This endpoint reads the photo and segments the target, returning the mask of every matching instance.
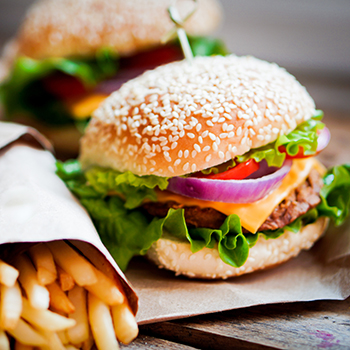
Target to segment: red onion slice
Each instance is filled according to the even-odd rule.
[[[188,177],[174,177],[169,180],[169,184],[166,190],[185,196],[202,200],[223,202],[230,203],[251,203],[263,198],[278,186],[290,170],[292,164],[292,160],[286,160],[281,168],[270,174],[256,179],[232,180],[223,180]]]
[[[330,140],[330,136],[331,137],[329,129],[326,127],[324,127],[321,131],[318,137],[317,142],[318,142],[317,149],[317,153],[321,152],[328,144]]]

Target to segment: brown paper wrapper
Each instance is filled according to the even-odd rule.
[[[138,307],[138,299],[136,294],[112,257],[102,243],[94,226],[88,214],[66,187],[65,185],[55,173],[55,159],[51,152],[52,148],[49,142],[35,130],[31,128],[10,123],[0,122],[0,249],[3,255],[13,254],[12,243],[26,244],[66,239],[77,245],[87,257],[92,254],[99,254],[100,263],[113,269],[122,283],[132,309],[135,315]],[[15,245],[16,249],[21,249],[22,245]],[[82,242],[88,242],[85,246]]]

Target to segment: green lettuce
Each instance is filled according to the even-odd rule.
[[[291,156],[295,156],[298,152],[300,146],[304,151],[304,155],[311,155],[315,154],[317,147],[317,130],[324,128],[324,124],[321,121],[323,117],[323,112],[319,109],[316,114],[311,118],[297,126],[293,131],[286,135],[280,135],[274,142],[259,148],[253,149],[245,154],[237,157],[237,161],[240,163],[252,158],[259,162],[265,159],[269,166],[273,166],[280,167],[283,163],[286,157],[286,153]],[[283,146],[287,152],[280,152],[279,148]]]
[[[226,46],[222,40],[216,38],[199,36],[190,36],[189,38],[189,42],[194,56],[204,56],[221,55],[225,56],[225,55],[229,54],[229,52]]]
[[[229,215],[219,229],[199,228],[187,227],[183,209],[170,209],[164,218],[151,217],[140,206],[144,200],[156,200],[155,188],[166,189],[168,179],[155,176],[137,176],[129,172],[122,173],[112,170],[95,167],[83,172],[78,161],[69,161],[65,163],[57,162],[57,173],[65,182],[68,187],[79,199],[90,215],[103,242],[109,250],[121,269],[125,270],[131,258],[136,255],[142,255],[164,234],[174,235],[178,239],[190,243],[192,252],[197,252],[205,247],[210,248],[217,247],[221,259],[226,263],[235,267],[243,266],[248,256],[250,250],[261,236],[267,239],[274,239],[283,234],[286,229],[295,233],[299,231],[301,226],[315,222],[318,217],[325,216],[330,217],[336,225],[340,225],[346,218],[349,212],[350,204],[350,165],[342,165],[329,169],[324,178],[324,186],[321,191],[321,204],[282,229],[259,232],[257,234],[243,233],[239,217],[235,215]],[[119,192],[120,196],[111,194]]]

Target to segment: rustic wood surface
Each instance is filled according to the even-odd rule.
[[[350,298],[344,301],[319,301],[304,303],[281,304],[260,306],[201,316],[186,319],[142,326],[140,330],[141,334],[146,334],[203,349],[319,349],[323,348],[350,349]]]
[[[338,349],[350,349],[350,298],[344,301],[319,301],[259,306],[205,315],[184,319],[145,325],[140,327],[140,335],[133,343],[128,346],[129,349],[222,349]],[[332,136],[330,144],[319,157],[326,166],[344,163],[350,163],[350,113],[339,113],[332,111],[325,111],[324,121],[331,131]]]

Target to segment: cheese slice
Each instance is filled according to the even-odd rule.
[[[323,165],[314,158],[306,158],[302,159],[294,160],[290,171],[282,181],[280,186],[271,193],[258,201],[251,203],[242,204],[208,201],[200,200],[176,194],[166,191],[157,191],[158,201],[160,202],[173,201],[180,203],[184,206],[198,206],[202,208],[206,208],[211,207],[226,215],[236,214],[240,217],[241,225],[249,231],[255,233],[272,212],[277,205],[293,190],[305,181],[312,169],[316,168],[322,175],[325,171]]]
[[[68,108],[70,112],[74,118],[75,119],[81,120],[89,118],[94,110],[97,109],[100,104],[103,100],[105,100],[108,95],[102,94],[90,94],[92,95],[84,96],[83,98],[76,101],[72,102],[69,103]]]

